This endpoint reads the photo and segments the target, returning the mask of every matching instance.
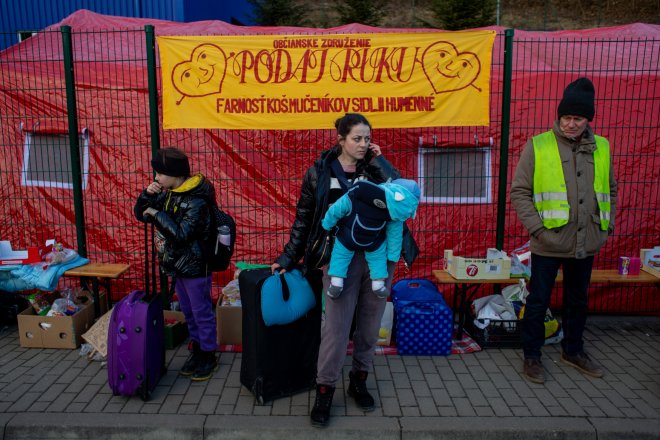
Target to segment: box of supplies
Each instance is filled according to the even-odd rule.
[[[511,261],[509,257],[497,258],[481,258],[461,257],[454,255],[452,250],[444,250],[444,260],[445,270],[457,279],[507,279],[510,277],[511,265]]]
[[[18,322],[19,342],[21,347],[34,348],[52,348],[75,349],[81,344],[81,337],[91,326],[94,320],[94,308],[93,301],[81,306],[75,314],[68,316],[41,316],[36,314],[34,308],[30,306],[18,315]]]
[[[184,342],[188,335],[188,330],[184,315],[182,312],[165,310],[164,313],[165,348],[169,350],[174,349]]]
[[[226,295],[221,294],[218,301],[216,309],[217,331],[217,336],[218,344],[223,345],[238,345],[242,344],[242,308],[239,300],[231,301]]]
[[[640,253],[640,257],[642,264],[642,270],[643,270],[659,278],[660,278],[660,246],[656,246],[652,249],[641,249]]]

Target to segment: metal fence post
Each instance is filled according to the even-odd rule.
[[[507,29],[505,32],[504,55],[504,73],[503,80],[501,129],[500,152],[500,163],[499,170],[498,193],[497,220],[496,227],[496,248],[502,251],[504,243],[506,201],[508,178],[509,135],[510,131],[511,93],[513,48],[514,29]]]
[[[145,25],[146,44],[147,66],[148,89],[149,95],[149,114],[151,141],[152,159],[160,147],[160,132],[158,106],[158,93],[155,56],[155,29],[153,25]],[[160,272],[159,276],[161,297],[165,309],[170,309],[170,289],[168,277],[164,273]]]
[[[152,157],[160,147],[160,141],[158,103],[158,94],[155,57],[155,31],[153,25],[145,25],[146,41],[147,67],[149,100],[149,108],[150,126]]]
[[[74,72],[71,30],[70,26],[61,26],[63,50],[64,72],[65,77],[68,120],[68,128],[71,162],[72,183],[74,200],[74,208],[78,249],[78,254],[83,257],[87,257],[86,235],[80,159],[78,119]]]

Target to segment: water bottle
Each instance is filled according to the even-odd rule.
[[[230,246],[231,242],[230,230],[229,226],[225,225],[221,225],[218,229],[218,240],[222,245],[226,246]]]

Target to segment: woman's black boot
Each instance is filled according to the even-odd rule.
[[[369,373],[364,371],[350,372],[349,374],[349,380],[348,395],[354,398],[358,406],[359,406],[365,411],[371,411],[375,408],[375,403],[373,398],[367,389],[366,382]]]
[[[322,427],[327,426],[330,416],[330,411],[335,390],[334,386],[319,384],[316,388],[316,397],[314,405],[310,415],[312,425]]]

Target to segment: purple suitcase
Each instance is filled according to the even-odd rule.
[[[137,394],[143,399],[147,401],[165,370],[164,316],[161,296],[156,294],[155,269],[155,256],[152,252],[153,295],[148,295],[145,291],[137,290],[132,292],[115,305],[111,315],[108,333],[108,383],[114,395],[131,396]],[[147,251],[145,273],[146,277],[146,291],[149,292],[149,259]],[[145,223],[145,242],[147,241]],[[152,244],[153,242],[153,226],[152,228]]]

